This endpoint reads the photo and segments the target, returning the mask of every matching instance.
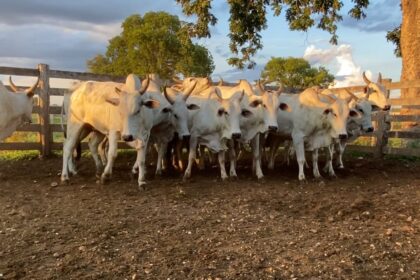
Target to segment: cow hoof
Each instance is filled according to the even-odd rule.
[[[61,184],[63,185],[67,185],[65,186],[70,185],[70,181],[69,178],[61,178]]]
[[[162,171],[156,171],[155,173],[155,177],[162,177]]]
[[[230,177],[225,176],[223,177],[221,177],[222,182],[223,181],[225,181]]]
[[[138,182],[138,189],[141,191],[145,191],[147,189],[147,185],[145,181],[142,181]]]
[[[341,165],[337,167],[338,169],[343,170],[345,168],[343,167],[345,166]]]
[[[110,180],[109,175],[102,175],[100,179],[100,183],[103,185],[107,184],[109,181]]]

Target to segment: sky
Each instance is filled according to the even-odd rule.
[[[258,52],[255,58],[257,65],[253,70],[239,70],[227,64],[226,59],[230,56],[228,30],[229,8],[225,0],[212,0],[213,11],[218,19],[217,25],[211,28],[212,37],[196,41],[206,46],[212,54],[216,66],[213,76],[216,81],[219,75],[227,81],[235,81],[242,78],[252,81],[258,79],[267,61],[272,57],[303,57],[315,66],[323,66],[336,76],[337,85],[342,86],[362,83],[361,73],[366,70],[369,76],[375,79],[379,71],[385,77],[399,80],[401,69],[401,59],[394,57],[394,46],[385,39],[386,32],[401,24],[401,13],[398,0],[372,0],[367,12],[367,18],[360,21],[353,20],[346,14],[351,5],[349,0],[343,0],[345,6],[341,12],[343,20],[338,27],[339,42],[336,47],[328,43],[330,35],[326,32],[314,28],[306,32],[290,31],[283,14],[276,18],[269,12],[267,27],[262,33],[263,49]],[[121,32],[121,23],[128,16],[134,14],[143,14],[150,11],[165,11],[179,16],[181,20],[190,21],[194,20],[183,15],[180,7],[175,0],[74,0],[70,1],[50,0],[0,0],[1,5],[0,14],[0,66],[7,66],[35,68],[38,63],[48,63],[51,69],[75,71],[87,71],[86,61],[99,53],[104,53],[109,40]],[[30,83],[31,81],[16,77],[17,82]]]

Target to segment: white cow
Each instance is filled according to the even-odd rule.
[[[109,141],[108,158],[106,166],[101,176],[101,181],[106,182],[112,174],[112,170],[113,164],[117,155],[117,143],[121,136],[124,141],[132,141],[136,139],[140,140],[136,148],[140,150],[140,155],[137,163],[140,167],[138,181],[140,187],[145,183],[145,160],[146,150],[153,122],[153,111],[149,110],[159,106],[159,102],[150,98],[150,96],[145,92],[148,86],[149,79],[146,80],[146,84],[140,88],[141,82],[135,75],[129,75],[124,87],[117,83],[109,82],[92,82],[92,81],[81,83],[71,96],[67,124],[67,137],[64,143],[63,150],[63,168],[61,178],[63,182],[69,181],[69,171],[75,175],[76,171],[72,165],[72,152],[80,137],[84,130],[96,130],[102,134],[108,136]]]
[[[305,180],[304,170],[303,169],[305,162],[305,150],[313,151],[313,173],[316,178],[320,177],[317,161],[318,159],[318,149],[324,147],[330,147],[333,139],[338,138],[343,139],[347,138],[346,124],[349,113],[348,103],[350,99],[343,100],[339,98],[331,101],[327,96],[325,100],[321,100],[319,96],[319,90],[316,88],[309,88],[299,94],[290,95],[286,94],[280,96],[280,100],[292,109],[289,111],[278,111],[278,121],[279,125],[278,134],[287,137],[292,137],[294,148],[296,152],[299,169],[299,175],[298,177],[300,181]],[[330,176],[336,176],[331,163],[332,157],[332,149],[327,154],[328,172]]]
[[[9,77],[9,83],[11,88],[13,92],[11,92],[5,87],[0,80],[0,141],[1,141],[10,136],[17,128],[19,126],[24,123],[30,123],[33,106],[33,98],[34,94],[39,82],[39,78],[33,86],[26,90],[19,90],[13,83],[11,77]]]

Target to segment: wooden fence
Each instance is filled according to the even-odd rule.
[[[25,76],[40,76],[40,83],[36,93],[39,95],[39,105],[34,107],[34,114],[37,114],[39,118],[39,124],[31,124],[20,127],[17,131],[30,132],[34,132],[39,134],[39,142],[6,142],[0,143],[0,150],[39,150],[41,157],[47,157],[51,154],[53,150],[62,150],[62,142],[54,142],[53,137],[53,133],[62,133],[62,129],[60,124],[52,124],[50,121],[50,115],[59,115],[61,112],[61,106],[50,106],[50,96],[63,96],[68,89],[62,88],[54,88],[50,87],[50,78],[80,80],[108,81],[123,82],[125,78],[106,75],[101,75],[89,73],[64,71],[49,69],[49,66],[45,64],[39,64],[37,69],[33,69],[9,67],[0,67],[0,75]],[[393,130],[393,128],[405,122],[420,122],[420,115],[400,115],[396,107],[407,105],[411,106],[416,105],[420,106],[420,98],[389,98],[392,108],[390,112],[377,112],[373,118],[375,125],[375,132],[363,135],[365,137],[370,137],[369,145],[349,145],[350,150],[372,153],[377,157],[381,157],[386,154],[392,154],[412,156],[420,156],[420,140],[419,141],[419,149],[407,147],[396,147],[390,144],[389,140],[394,138],[407,140],[420,139],[420,133],[420,132]],[[420,80],[414,81],[409,81],[393,82],[389,79],[384,79],[383,83],[388,91],[388,98],[390,90],[420,87]],[[347,89],[354,91],[359,91],[363,90],[364,86],[352,86]],[[122,149],[127,146],[121,145]]]

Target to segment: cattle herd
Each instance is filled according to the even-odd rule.
[[[124,83],[90,81],[77,83],[64,98],[62,118],[67,124],[65,141],[63,145],[63,166],[61,176],[62,182],[68,182],[71,174],[76,175],[75,149],[85,137],[89,137],[88,145],[96,166],[96,172],[103,183],[110,179],[118,150],[118,142],[121,138],[137,151],[137,157],[131,172],[138,173],[138,186],[143,189],[145,184],[146,158],[151,147],[155,147],[157,152],[156,174],[160,175],[171,164],[182,173],[185,181],[192,177],[192,168],[196,161],[200,168],[204,168],[204,158],[216,154],[222,180],[236,176],[236,161],[245,147],[252,151],[252,173],[259,179],[263,178],[262,165],[263,157],[269,169],[274,169],[275,156],[280,145],[285,145],[288,157],[296,155],[299,168],[298,180],[305,180],[304,167],[306,163],[305,150],[312,153],[313,174],[316,179],[321,177],[318,165],[318,153],[321,148],[326,149],[326,163],[323,170],[330,176],[335,176],[333,158],[335,153],[338,168],[344,168],[342,157],[347,142],[353,140],[365,132],[372,132],[372,116],[375,110],[390,110],[380,74],[376,83],[369,80],[363,72],[363,78],[366,84],[364,91],[353,93],[345,89],[332,91],[313,86],[297,94],[283,93],[281,87],[276,90],[268,90],[261,81],[253,85],[243,79],[235,86],[213,85],[209,78],[188,77],[183,80],[176,79],[169,88],[157,75],[150,75],[142,81],[136,75],[130,74]],[[30,119],[32,110],[32,99],[37,83],[26,91],[19,91],[10,78],[11,93],[0,81],[0,141],[16,131],[17,126]],[[230,162],[228,175],[225,165],[225,157]],[[186,165],[184,161],[185,150],[188,154]]]

